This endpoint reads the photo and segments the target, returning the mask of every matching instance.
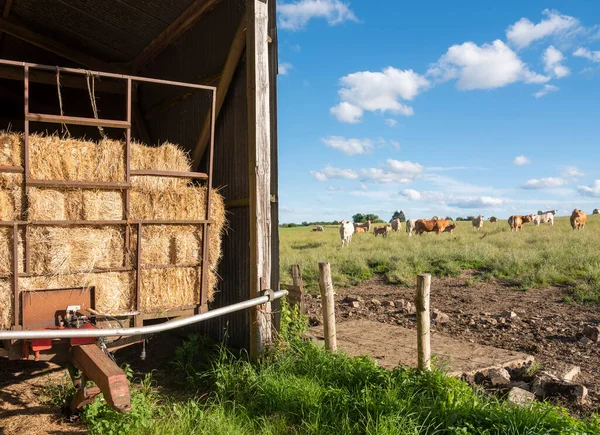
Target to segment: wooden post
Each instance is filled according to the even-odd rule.
[[[248,137],[250,246],[250,279],[249,298],[256,297],[267,283],[271,284],[271,224],[271,160],[269,62],[268,53],[268,0],[247,0],[246,58],[248,126]],[[250,309],[250,358],[255,361],[272,341],[271,302]]]
[[[320,286],[321,298],[323,314],[323,319],[325,343],[325,349],[332,351],[337,351],[337,343],[335,317],[335,312],[334,291],[331,278],[330,264],[322,261],[319,265],[320,278],[319,282]]]
[[[305,304],[303,298],[304,292],[301,271],[299,264],[293,264],[291,267],[291,271],[293,286],[297,288],[298,292],[296,296],[297,304],[299,305],[300,313],[302,314],[306,314]]]
[[[430,338],[430,296],[431,274],[419,274],[417,278],[417,290],[415,299],[415,303],[417,312],[417,338],[418,360],[418,370],[430,370],[431,357]]]

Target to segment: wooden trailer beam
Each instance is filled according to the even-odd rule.
[[[270,199],[271,171],[270,101],[268,37],[268,0],[247,0],[247,20],[246,43],[248,128],[249,165],[250,233],[250,279],[249,298],[254,298],[271,283],[271,203]],[[250,309],[250,355],[253,360],[257,359],[272,342],[271,302],[266,304]]]
[[[93,381],[104,395],[104,398],[113,409],[120,412],[127,412],[131,410],[130,395],[129,387],[126,375],[96,344],[87,344],[89,345],[73,346],[71,349],[71,357],[75,366],[84,373],[85,377]]]
[[[102,71],[115,71],[115,67],[94,57],[79,51],[43,35],[37,33],[24,26],[6,18],[0,18],[0,31],[4,32],[14,37],[70,60],[91,69]]]
[[[186,32],[208,11],[217,4],[221,0],[196,0],[176,19],[148,45],[136,56],[132,62],[132,69],[134,73],[138,73],[151,61],[167,47],[178,39]]]
[[[238,27],[224,65],[217,87],[216,108],[215,119],[217,119],[222,107],[236,70],[246,46],[246,28],[248,24],[246,14],[242,18]],[[192,160],[196,166],[200,163],[209,142],[211,130],[211,118],[210,113],[205,117],[200,134],[192,155]]]

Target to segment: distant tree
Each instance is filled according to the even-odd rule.
[[[398,210],[396,211],[395,211],[390,221],[390,222],[398,218],[399,218],[401,222],[406,222],[406,219],[403,211],[402,210]]]
[[[453,221],[452,217],[447,216],[445,219],[451,221]]]
[[[373,223],[383,223],[384,221],[378,216],[374,214],[366,214],[365,217],[365,223],[368,219],[369,220]]]
[[[305,221],[303,221],[301,225],[304,226],[309,226],[309,223]]]
[[[472,216],[467,216],[465,220],[467,221],[471,221],[476,217]]]
[[[461,217],[457,217],[455,220],[458,222],[466,221],[465,220],[465,218]]]
[[[367,221],[365,220],[367,220],[363,214],[359,213],[356,214],[352,216],[353,222],[354,223],[362,223]]]

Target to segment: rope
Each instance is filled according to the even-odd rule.
[[[86,73],[86,77],[88,92],[90,98],[91,104],[93,110],[94,118],[98,120],[98,112],[96,103],[95,92],[95,84],[94,77],[89,70]],[[107,138],[106,134],[105,134],[102,126],[98,126],[98,130],[102,138],[105,139]],[[90,85],[90,76],[92,77],[91,86]]]
[[[60,113],[61,116],[64,116],[62,100],[61,89],[60,76],[60,72],[58,68],[56,68],[56,76],[57,90],[59,103]],[[66,124],[65,123],[61,123],[61,133],[65,134],[66,133],[70,137],[70,133]]]

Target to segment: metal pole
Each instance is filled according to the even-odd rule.
[[[126,336],[152,334],[189,325],[266,303],[272,300],[278,299],[288,295],[286,289],[271,293],[266,290],[265,295],[242,302],[216,309],[200,314],[185,318],[154,325],[130,328],[92,329],[72,329],[48,330],[0,331],[0,340],[37,339],[49,339],[95,337]]]

